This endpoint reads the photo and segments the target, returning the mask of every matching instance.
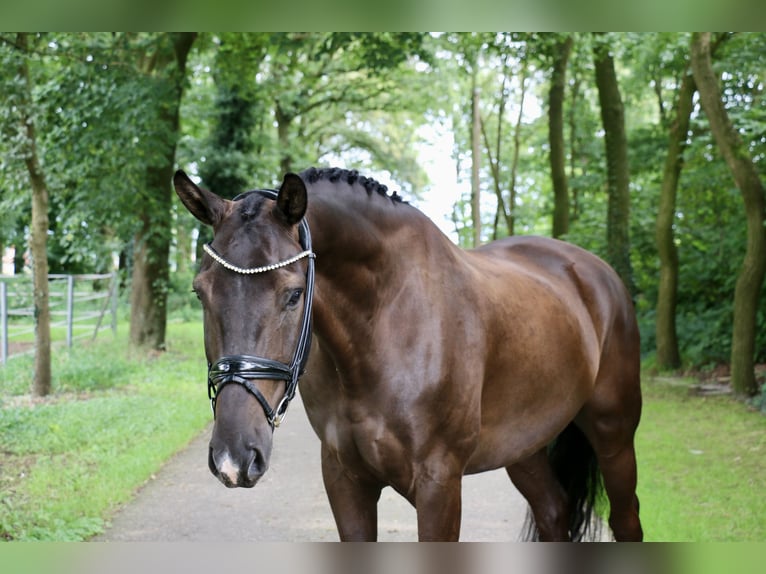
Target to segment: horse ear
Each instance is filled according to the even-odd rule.
[[[287,173],[284,178],[280,188],[276,202],[276,209],[287,222],[291,225],[295,225],[304,217],[307,207],[307,192],[305,184],[299,176],[293,173]]]
[[[225,212],[226,200],[211,192],[200,188],[195,184],[191,180],[182,170],[178,170],[175,174],[173,180],[176,193],[181,201],[191,214],[195,216],[199,221],[208,225],[214,226],[222,219]]]

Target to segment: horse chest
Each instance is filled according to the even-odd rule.
[[[333,456],[351,473],[391,485],[403,492],[409,490],[412,481],[413,471],[411,448],[407,445],[406,434],[391,425],[380,413],[367,411],[364,415],[357,409],[353,417],[339,415],[328,418],[320,437],[324,448]]]

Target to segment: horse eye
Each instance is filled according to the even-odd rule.
[[[289,299],[287,304],[289,307],[293,307],[298,303],[303,292],[303,288],[299,288],[292,291]]]

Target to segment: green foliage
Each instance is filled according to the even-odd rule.
[[[31,401],[22,396],[11,397],[8,392],[18,394],[18,387],[29,387],[28,372],[19,369],[4,375],[0,396],[0,433],[3,437],[3,451],[0,458],[0,539],[21,540],[84,540],[100,532],[113,511],[172,454],[198,432],[209,419],[209,408],[204,397],[204,354],[202,350],[200,323],[189,325],[172,325],[168,339],[170,351],[152,359],[131,357],[126,349],[126,335],[122,334],[115,341],[99,343],[71,355],[64,351],[55,355],[59,373],[52,398],[39,402]],[[23,383],[8,384],[18,377]]]
[[[202,178],[204,185],[228,196],[250,187],[277,185],[283,170],[330,163],[390,174],[405,194],[432,193],[416,153],[420,126],[437,123],[454,136],[455,182],[465,184],[470,178],[470,91],[473,72],[481,90],[481,117],[493,150],[499,133],[501,192],[508,198],[522,68],[527,70],[525,112],[521,122],[514,216],[517,233],[550,234],[552,203],[546,117],[552,50],[561,33],[260,33],[201,34],[188,62],[177,163]],[[30,214],[28,177],[23,164],[23,134],[18,115],[19,81],[16,71],[22,58],[27,58],[34,87],[33,106],[41,160],[50,192],[49,266],[53,272],[101,272],[118,252],[129,266],[142,211],[189,235],[198,223],[182,208],[169,215],[166,204],[147,192],[146,169],[167,160],[163,154],[176,135],[160,122],[170,83],[159,81],[151,62],[167,36],[155,33],[31,33],[29,53],[18,51],[13,33],[0,33],[0,220],[0,245],[25,249]],[[739,194],[709,132],[705,115],[695,108],[678,195],[675,231],[681,266],[678,300],[678,328],[684,362],[695,367],[729,360],[732,292],[744,251],[746,227]],[[604,36],[615,61],[626,112],[631,180],[631,250],[645,357],[653,351],[653,311],[657,302],[658,262],[654,245],[654,226],[671,109],[681,77],[688,72],[689,33],[611,33]],[[571,210],[569,240],[605,257],[607,251],[604,144],[593,72],[592,34],[572,33],[574,43],[568,66],[564,114]],[[766,33],[726,33],[713,36],[717,46],[714,61],[729,114],[757,163],[766,157],[766,118],[763,73]],[[486,151],[480,161],[484,239],[508,233],[494,197],[494,183]],[[188,266],[179,261],[180,277],[172,279],[169,307],[176,316],[192,318],[197,311],[184,292]],[[453,212],[459,236],[471,237],[469,198],[460,198]],[[766,297],[762,297],[758,318],[757,360],[766,362]],[[152,224],[149,231],[168,235],[166,225]]]
[[[709,132],[706,119],[698,109],[693,115],[691,131],[678,192],[676,221],[674,228],[680,264],[677,316],[677,330],[684,363],[688,366],[699,367],[728,362],[731,348],[732,308],[735,282],[745,250],[746,230],[741,198]],[[642,334],[642,353],[649,358],[655,347],[654,321],[659,264],[654,243],[654,229],[667,137],[667,118],[682,74],[687,73],[688,34],[663,34],[613,35],[615,53],[619,54],[621,88],[625,94],[628,129],[631,184],[631,258],[639,294],[636,302]],[[604,235],[605,203],[601,193],[603,161],[593,145],[599,126],[586,106],[590,99],[587,86],[577,106],[578,130],[584,141],[589,133],[595,135],[591,142],[583,146],[578,169],[570,176],[570,187],[577,196],[576,213],[567,239],[603,256],[605,252]],[[763,154],[766,141],[756,127],[760,113],[763,84],[757,80],[759,61],[754,52],[763,45],[764,37],[737,34],[722,45],[716,61],[723,74],[725,96],[736,119],[749,126],[751,133],[743,132],[757,153]],[[766,329],[766,297],[761,297],[761,308],[758,317],[757,361],[766,361],[766,348],[763,333]],[[583,178],[578,171],[590,166],[596,169]],[[576,75],[579,60],[575,57],[571,67]]]
[[[33,84],[33,108],[38,140],[38,150],[50,197],[50,250],[51,270],[61,272],[99,272],[109,265],[111,255],[130,241],[137,227],[140,208],[152,199],[144,194],[146,168],[163,162],[169,135],[160,120],[162,108],[154,104],[165,99],[167,87],[136,68],[158,37],[151,34],[70,34],[48,33],[35,36],[28,55],[14,48],[12,34],[0,36],[0,56],[6,64],[23,57],[28,58]],[[0,157],[4,157],[0,177],[1,202],[8,229],[20,229],[28,217],[28,187],[17,136],[0,140]],[[18,133],[17,118],[7,112],[0,114],[0,130]],[[5,66],[3,93],[13,97],[16,79]],[[24,250],[17,231],[12,240]]]
[[[167,305],[168,317],[172,320],[179,320],[185,322],[197,322],[201,320],[201,306],[198,299],[191,289],[192,281],[196,272],[195,270],[188,269],[187,271],[171,273],[169,281],[168,301]]]
[[[225,33],[212,36],[213,52],[198,52],[191,61],[192,80],[185,98],[183,116],[205,114],[208,125],[198,127],[190,117],[192,131],[183,138],[178,162],[203,178],[203,184],[228,196],[254,186],[276,185],[285,169],[296,171],[315,164],[336,163],[341,155],[346,168],[356,163],[367,171],[387,171],[400,180],[403,188],[417,194],[424,178],[414,159],[414,134],[428,96],[414,69],[415,62],[425,66],[430,54],[424,33],[389,33],[265,33],[235,34]],[[215,102],[212,110],[206,102]]]

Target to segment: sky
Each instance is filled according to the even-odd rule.
[[[421,191],[421,198],[409,197],[403,194],[403,198],[422,211],[453,241],[457,243],[457,236],[452,218],[453,207],[463,194],[470,192],[470,181],[458,181],[456,163],[453,157],[454,140],[449,126],[436,124],[422,126],[417,133],[423,142],[418,149],[419,160],[429,179],[429,186]],[[387,172],[375,172],[368,174],[387,186],[391,191],[400,191],[401,185],[393,180]]]

